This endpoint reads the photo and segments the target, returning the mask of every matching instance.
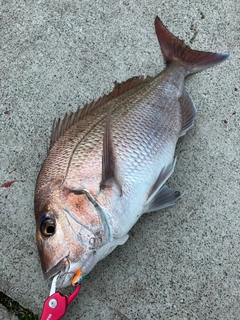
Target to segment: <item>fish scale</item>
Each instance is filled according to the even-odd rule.
[[[129,231],[142,214],[162,209],[175,203],[182,197],[165,184],[175,168],[174,152],[178,138],[191,128],[196,114],[196,109],[184,86],[184,79],[188,74],[200,71],[228,59],[228,54],[215,53],[192,50],[167,30],[158,17],[155,20],[155,30],[167,65],[166,69],[154,78],[133,78],[118,86],[110,93],[56,122],[53,127],[49,153],[38,176],[35,193],[36,238],[43,271],[46,279],[58,274],[57,287],[69,286],[72,281],[81,281],[92,269],[96,264],[118,246],[127,241]],[[77,272],[83,277],[75,280]]]

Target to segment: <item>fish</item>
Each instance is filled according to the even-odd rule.
[[[208,52],[193,50],[176,37],[165,27],[157,16],[154,25],[163,56],[167,64],[165,69],[154,77],[134,77],[115,87],[112,92],[98,99],[54,122],[51,135],[49,152],[40,170],[36,184],[34,202],[36,225],[36,241],[44,277],[49,279],[57,275],[57,287],[61,288],[81,282],[97,263],[111,253],[117,246],[122,245],[127,241],[129,231],[143,214],[159,210],[174,204],[181,198],[181,194],[171,189],[166,182],[173,172],[176,165],[175,150],[178,139],[186,133],[193,125],[196,112],[196,108],[184,85],[184,79],[190,74],[198,72],[222,62],[228,58],[230,54]]]

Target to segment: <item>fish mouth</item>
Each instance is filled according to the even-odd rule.
[[[62,260],[46,273],[45,272],[45,276],[49,279],[53,277],[58,274],[58,277],[56,283],[56,287],[59,288],[63,288],[71,285],[75,286],[82,282],[95,265],[97,261],[96,260],[96,253],[90,255],[83,265],[81,262],[71,262],[67,257]],[[80,270],[81,272],[79,276],[77,276],[77,271]],[[73,279],[75,279],[74,281],[73,283]]]
[[[65,258],[64,258],[55,265],[50,269],[44,273],[44,278],[48,280],[53,279],[54,276],[58,275],[58,277],[56,283],[56,287],[59,288],[67,287],[67,286],[71,285],[72,280],[74,277],[76,273],[75,271],[71,271],[71,265],[72,265],[67,255]]]
[[[56,264],[50,269],[45,272],[44,273],[44,277],[47,281],[48,280],[52,278],[57,274],[59,274],[59,276],[61,276],[67,273],[69,269],[70,265],[69,260],[67,255],[65,258],[64,258]]]
[[[57,288],[61,288],[66,287],[72,284],[73,286],[76,285],[86,278],[87,274],[89,273],[99,260],[99,256],[94,252],[89,256],[83,264],[79,262],[81,261],[75,262],[69,260],[69,255],[62,259],[58,262],[51,268],[45,272],[44,273],[44,277],[47,281],[48,280],[52,279],[54,276],[58,275],[57,281],[56,282],[56,286]],[[72,282],[73,278],[76,277],[76,273],[79,269],[81,270],[81,274],[77,280],[73,283]]]

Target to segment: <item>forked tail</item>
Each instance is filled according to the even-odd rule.
[[[155,22],[155,28],[159,43],[164,57],[167,63],[173,61],[177,61],[181,64],[185,66],[188,71],[188,73],[192,73],[200,71],[213,66],[226,60],[229,56],[229,54],[208,52],[193,50],[191,49],[169,31],[167,29],[163,24],[159,18],[160,17],[156,17]]]

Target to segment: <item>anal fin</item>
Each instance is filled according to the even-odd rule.
[[[171,175],[173,173],[176,162],[175,158],[174,161],[170,164],[162,169],[156,181],[150,191],[149,196],[146,203],[144,208],[144,212],[146,213],[159,210],[174,204],[177,201],[182,197],[179,193],[180,192],[175,192],[170,188],[164,184]]]
[[[183,136],[193,125],[194,119],[197,112],[196,108],[191,98],[187,92],[185,88],[184,87],[182,96],[179,100],[181,105],[182,115],[182,127],[181,136]]]
[[[179,200],[182,196],[179,192],[176,192],[174,191],[166,185],[165,185],[159,189],[151,200],[151,201],[148,202],[147,207],[145,205],[145,209],[144,212],[147,213],[160,210],[161,209],[165,208],[172,205]]]

